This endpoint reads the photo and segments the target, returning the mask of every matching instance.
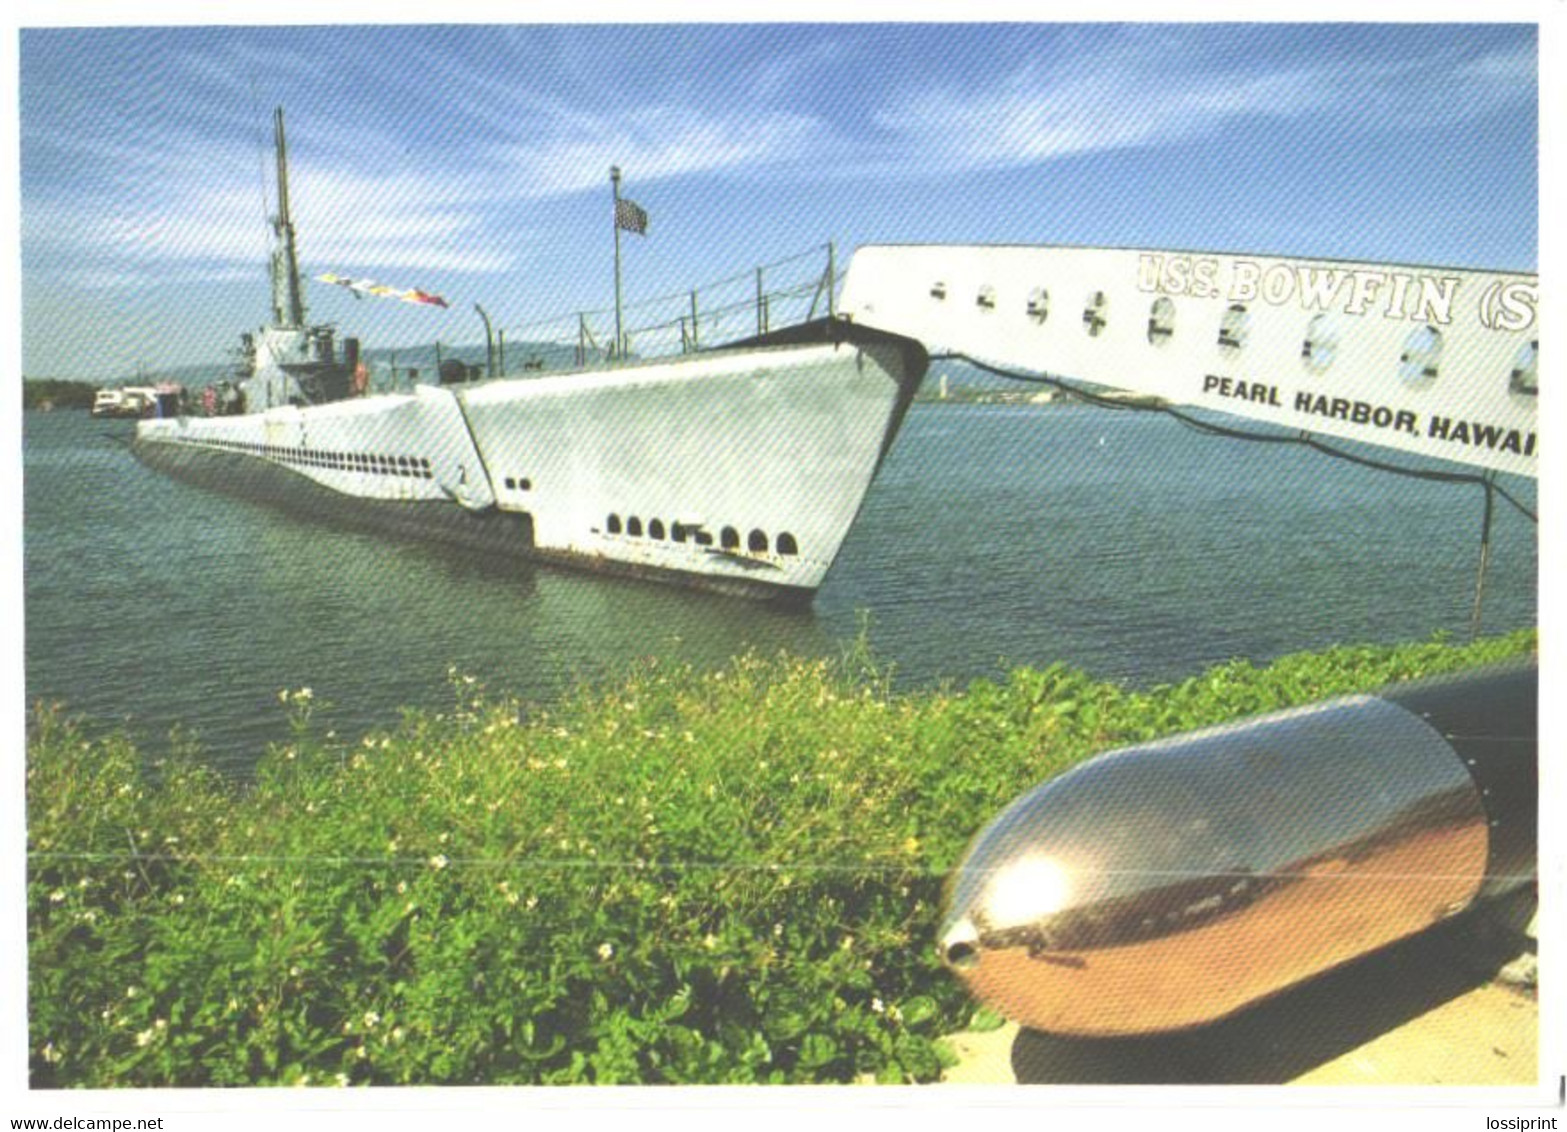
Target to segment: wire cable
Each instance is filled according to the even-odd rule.
[[[1158,399],[1129,401],[1097,395],[1060,378],[1005,369],[960,352],[932,355],[933,360],[952,360],[961,362],[994,376],[1020,383],[1049,386],[1086,403],[1109,409],[1163,413],[1195,431],[1226,438],[1258,443],[1299,445],[1328,456],[1375,470],[1427,481],[1478,485],[1500,496],[1534,524],[1538,525],[1538,515],[1486,474],[1415,468],[1356,454],[1323,442],[1308,433],[1264,433],[1222,425],[1201,419]]]

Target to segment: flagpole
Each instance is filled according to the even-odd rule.
[[[614,231],[615,313],[616,332],[614,354],[617,361],[622,353],[623,343],[622,318],[620,231],[619,215],[620,185],[621,172],[618,166],[612,166],[610,172],[614,201],[612,216],[612,224]]]

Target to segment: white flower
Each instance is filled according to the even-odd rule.
[[[871,1004],[871,1008],[874,1013],[881,1014],[885,1012],[885,1006],[882,1000],[878,997],[873,997]]]
[[[600,945],[597,950],[597,954],[601,960],[607,961],[613,956],[614,952],[613,946],[607,942]]]
[[[439,870],[446,868],[449,863],[449,859],[443,854],[438,854],[430,858],[429,865],[432,869]]]
[[[381,1019],[380,1015],[374,1011],[367,1011],[363,1016],[363,1023],[366,1028],[371,1029],[375,1027]]]

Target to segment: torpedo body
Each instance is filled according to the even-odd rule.
[[[950,882],[939,943],[942,958],[982,1000],[1029,1028],[1068,1035],[1112,1037],[1178,1030],[1218,1020],[1288,987],[1460,913],[1482,898],[1532,883],[1536,872],[1537,676],[1532,667],[1340,699],[1100,755],[1018,799],[978,836]]]

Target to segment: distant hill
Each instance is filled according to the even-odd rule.
[[[97,387],[92,384],[78,381],[55,379],[23,379],[23,406],[25,410],[42,409],[90,409],[94,400]]]
[[[484,344],[442,345],[429,344],[395,347],[379,347],[363,350],[362,357],[370,371],[372,389],[383,390],[394,386],[392,368],[396,369],[395,387],[406,387],[410,370],[417,370],[419,382],[435,382],[440,362],[454,358],[482,372],[487,359]],[[190,390],[199,390],[213,384],[235,378],[233,357],[202,363],[152,368],[123,378],[92,383],[62,382],[58,384],[83,385],[88,406],[97,388],[133,384],[176,383]],[[578,368],[575,346],[557,342],[507,341],[497,363],[503,376],[526,376],[538,372],[549,373]],[[603,360],[602,352],[594,352],[589,364]],[[995,381],[979,374],[981,381]],[[31,378],[29,384],[45,384]],[[82,396],[81,392],[72,392],[73,398]]]
[[[392,348],[377,348],[364,350],[361,356],[371,371],[373,385],[381,387],[390,380],[390,370],[395,366],[400,381],[406,382],[408,370],[418,370],[421,381],[434,380],[438,368],[437,347],[433,344]],[[504,353],[504,372],[515,374],[526,372],[527,363],[536,360],[543,364],[532,368],[547,371],[576,368],[574,348],[556,343],[506,342]],[[208,363],[160,368],[144,375],[144,382],[172,381],[191,389],[199,389],[234,376],[232,358]],[[485,364],[485,349],[482,345],[440,346],[439,360],[456,359],[482,370]]]

